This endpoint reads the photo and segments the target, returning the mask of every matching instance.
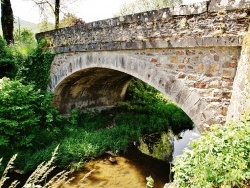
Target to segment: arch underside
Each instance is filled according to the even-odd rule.
[[[55,91],[55,96],[53,100],[54,104],[59,107],[60,112],[64,114],[69,113],[71,109],[77,108],[78,109],[82,109],[99,106],[108,106],[116,104],[124,99],[128,83],[131,79],[133,77],[127,74],[110,69],[98,68],[91,68],[78,71],[69,76],[62,81],[57,87]]]
[[[203,125],[206,124],[219,123],[223,121],[223,117],[219,115],[218,109],[212,109],[209,101],[205,100],[199,91],[190,86],[185,80],[180,78],[180,74],[178,72],[157,66],[157,64],[151,57],[149,58],[143,54],[135,55],[128,52],[123,53],[119,52],[80,52],[73,55],[65,54],[60,54],[56,56],[52,64],[51,71],[51,77],[50,90],[55,93],[54,102],[59,108],[62,113],[69,113],[70,109],[75,108],[86,108],[98,106],[106,106],[113,105],[124,99],[127,87],[130,80],[135,77],[149,84],[167,96],[179,105],[192,120],[199,130],[203,130]]]

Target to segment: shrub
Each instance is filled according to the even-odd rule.
[[[2,78],[4,79],[0,79],[0,146],[8,146],[10,150],[22,147],[28,147],[32,145],[32,141],[35,137],[36,133],[43,129],[49,129],[52,125],[52,123],[60,120],[56,110],[50,103],[50,96],[44,96],[39,90],[35,90],[33,85],[23,85],[20,80],[14,80],[12,81],[7,78]]]
[[[7,77],[14,78],[16,74],[17,70],[16,60],[13,56],[12,53],[11,48],[8,47],[7,44],[4,39],[0,36],[0,58],[1,56],[0,63],[0,78]]]
[[[175,159],[175,166],[173,169],[175,173],[174,177],[174,181],[177,186],[181,188],[184,187],[193,188],[202,187],[206,188],[217,187],[231,188],[232,187],[246,187],[247,181],[249,184],[250,176],[250,130],[249,121],[245,120],[242,122],[231,122],[223,126],[219,125],[215,125],[211,126],[211,130],[204,133],[202,137],[190,143],[191,150],[187,150]]]

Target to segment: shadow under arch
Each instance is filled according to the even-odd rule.
[[[200,94],[195,90],[187,85],[184,80],[178,79],[176,72],[172,72],[165,69],[159,68],[149,61],[132,56],[128,53],[112,52],[85,52],[83,53],[77,53],[73,55],[61,54],[57,55],[52,63],[51,72],[51,82],[49,86],[50,91],[54,92],[55,96],[53,101],[59,108],[62,113],[68,113],[71,108],[83,108],[97,106],[104,106],[113,105],[124,98],[129,81],[134,77],[135,77],[152,86],[167,96],[179,106],[191,119],[201,132],[203,129],[203,124],[210,124],[214,118],[210,111],[206,112],[208,103],[203,100]]]

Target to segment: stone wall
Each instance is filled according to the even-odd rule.
[[[194,45],[201,45],[193,39],[200,38],[209,41],[211,37],[217,40],[221,40],[220,37],[232,37],[229,41],[233,42],[238,41],[233,37],[242,35],[249,28],[249,8],[250,2],[246,0],[213,0],[189,5],[185,5],[146,12],[103,20],[93,22],[60,29],[37,34],[37,39],[46,38],[49,42],[49,47],[56,52],[84,51],[107,50],[132,49],[159,48],[174,47],[183,43],[190,46]],[[175,41],[180,41],[177,45]],[[206,44],[213,46],[213,44]]]
[[[238,63],[238,66],[236,74],[234,81],[232,96],[229,108],[228,107],[227,120],[235,119],[233,120],[240,120],[244,114],[249,114],[250,112],[250,33],[247,33],[244,38],[243,43],[240,59]]]

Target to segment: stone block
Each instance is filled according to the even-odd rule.
[[[207,84],[204,82],[199,81],[194,83],[194,88],[204,89],[207,88]]]
[[[223,71],[222,69],[222,75],[226,77],[233,78],[235,75],[235,70],[228,69],[224,69]]]
[[[224,68],[237,68],[237,62],[226,62],[221,66]]]
[[[186,76],[186,74],[182,72],[181,72],[177,74],[177,78],[182,79],[184,79]]]
[[[222,86],[221,81],[217,80],[213,80],[215,81],[211,81],[209,84],[209,88],[212,88],[221,89]]]
[[[206,36],[208,37],[203,37],[202,47],[203,46],[241,46],[240,40],[242,36]]]

